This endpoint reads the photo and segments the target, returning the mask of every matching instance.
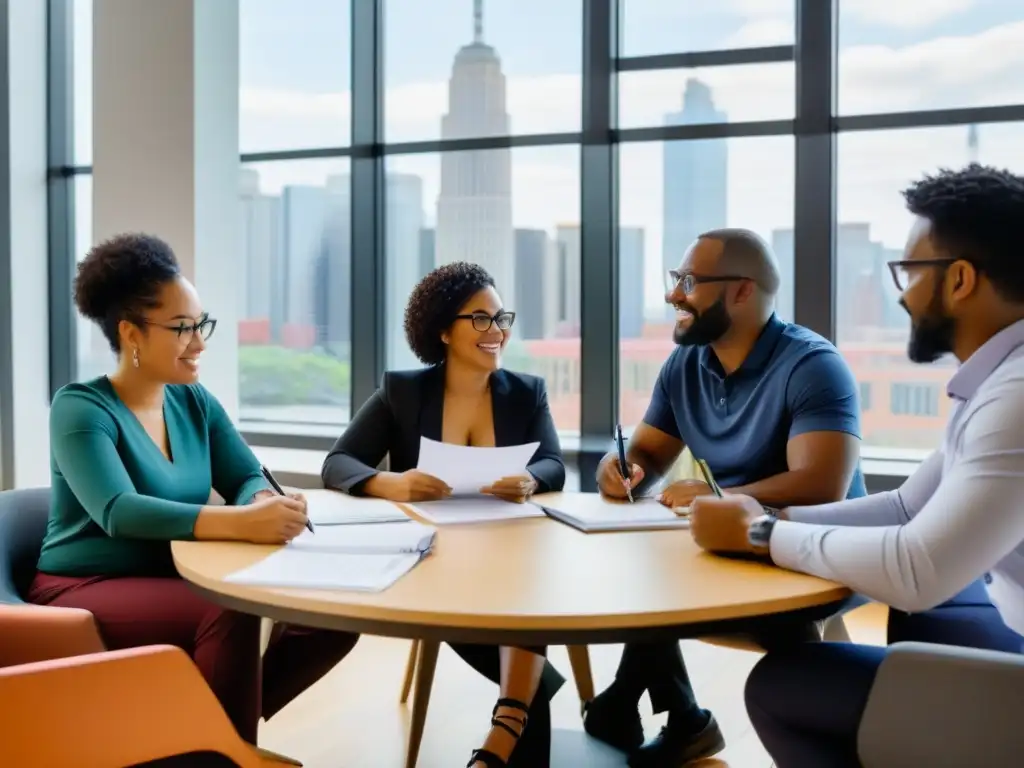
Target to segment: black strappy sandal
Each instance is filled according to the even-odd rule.
[[[499,698],[492,711],[491,726],[502,728],[518,741],[526,727],[528,706],[520,701],[508,698]],[[477,749],[473,753],[466,768],[470,768],[477,763],[482,763],[488,768],[503,768],[507,765],[506,761],[491,751],[484,749]],[[511,714],[498,715],[498,710],[503,707],[518,710],[523,713],[521,718]],[[506,720],[519,726],[518,732]]]

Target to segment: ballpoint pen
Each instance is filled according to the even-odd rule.
[[[621,424],[616,425],[615,437],[618,455],[619,469],[621,477],[626,481],[627,496],[630,503],[634,501],[630,484],[630,471],[626,460],[625,449],[622,431]]]
[[[723,498],[723,492],[714,479],[710,470],[710,469],[705,460],[701,459],[696,459],[696,462],[703,476],[706,483],[711,489],[718,498]]]
[[[261,471],[267,481],[278,494],[283,496],[287,495],[283,489],[270,472],[265,466],[261,465]],[[307,516],[306,527],[311,533],[315,533],[315,530],[311,521]]]

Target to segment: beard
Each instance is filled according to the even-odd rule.
[[[730,330],[732,322],[725,305],[724,295],[701,313],[688,306],[683,306],[684,310],[690,313],[692,317],[689,327],[681,328],[677,323],[673,332],[673,341],[679,346],[705,346],[716,342]]]
[[[931,363],[952,352],[955,330],[955,320],[944,313],[938,285],[925,313],[921,318],[915,319],[902,298],[899,303],[911,317],[911,330],[907,353],[910,360],[916,363]]]

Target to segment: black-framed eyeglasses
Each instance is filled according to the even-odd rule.
[[[189,343],[197,333],[203,341],[208,340],[212,335],[216,327],[217,323],[216,319],[212,318],[207,315],[203,315],[198,322],[192,323],[179,322],[178,324],[166,324],[143,320],[143,324],[175,332],[180,340],[186,339]]]
[[[677,287],[681,287],[684,294],[689,295],[696,289],[697,285],[705,283],[732,282],[749,279],[743,276],[733,275],[707,276],[687,272],[683,273],[676,270],[669,270],[666,275],[666,287],[669,293]]]
[[[456,315],[456,319],[464,319],[471,320],[474,330],[482,333],[488,331],[492,325],[496,325],[499,330],[506,331],[512,327],[515,317],[516,312],[500,311],[492,317],[482,312]]]
[[[909,270],[921,267],[943,266],[947,267],[956,261],[963,260],[957,258],[948,257],[944,258],[909,260],[899,260],[887,262],[891,275],[898,290],[901,292],[905,290],[909,282]]]

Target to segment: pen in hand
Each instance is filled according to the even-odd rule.
[[[615,438],[618,455],[619,468],[620,474],[624,481],[627,492],[627,496],[630,503],[634,501],[632,493],[631,482],[631,473],[626,460],[625,449],[621,425],[617,423],[615,433]]]
[[[265,466],[261,465],[260,469],[264,477],[274,490],[277,493],[282,496],[286,496],[287,495],[283,489],[270,472]],[[311,521],[307,516],[306,527],[311,533],[315,533],[315,530]]]
[[[697,459],[696,462],[706,483],[718,499],[719,498],[723,498],[723,492],[714,479],[710,470],[710,469],[705,460],[701,459]]]

